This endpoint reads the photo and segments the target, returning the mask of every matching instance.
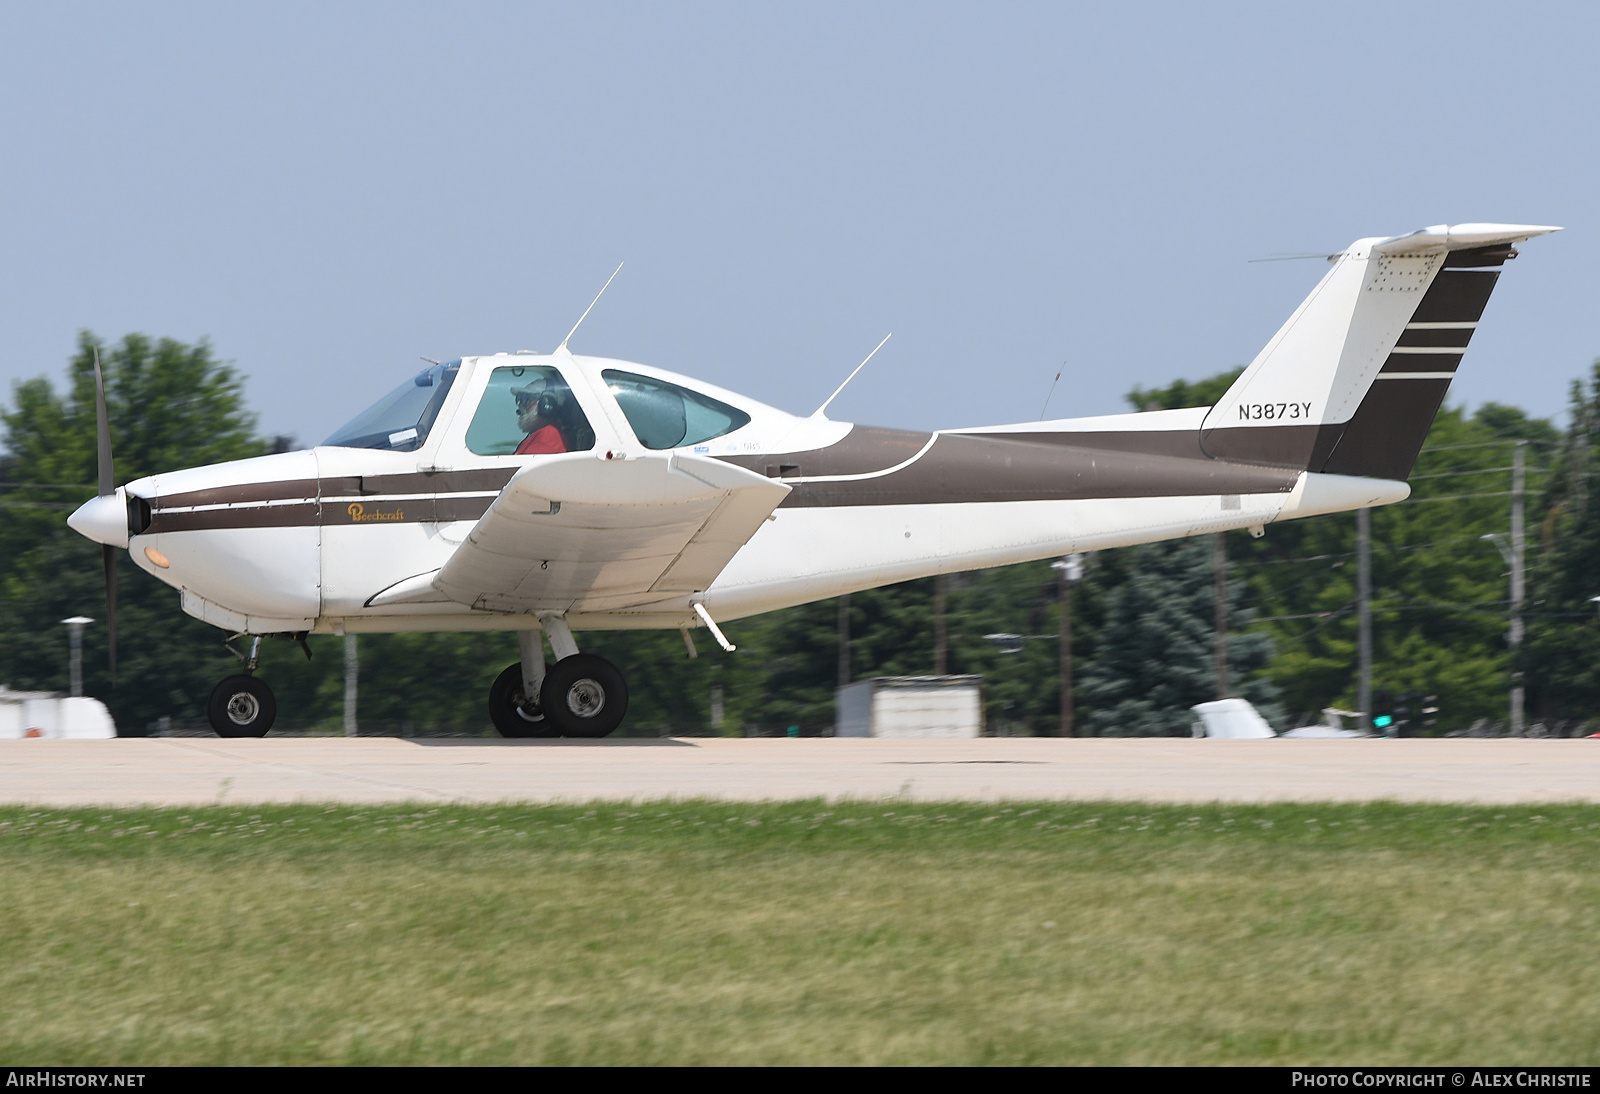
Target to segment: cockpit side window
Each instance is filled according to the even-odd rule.
[[[407,452],[419,448],[426,440],[458,373],[461,361],[455,360],[430,366],[387,395],[322,442],[329,446],[377,449]]]
[[[594,448],[595,434],[566,381],[554,366],[507,366],[494,369],[465,437],[468,450],[479,455],[530,455],[585,451]]]
[[[657,379],[618,370],[603,370],[602,376],[639,440],[648,449],[659,450],[697,444],[741,428],[751,420],[747,413],[695,391]]]

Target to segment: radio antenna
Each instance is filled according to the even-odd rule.
[[[1051,398],[1056,385],[1059,381],[1064,370],[1064,367],[1056,373],[1048,392],[1047,396],[1041,409],[1039,420],[1043,422]]]
[[[1315,252],[1313,253],[1279,253],[1266,257],[1247,260],[1247,264],[1319,258],[1332,262],[1342,256],[1344,252],[1329,253],[1323,252]]]
[[[825,417],[824,412],[828,406],[844,389],[855,376],[872,358],[892,336],[892,331],[874,349],[849,375],[846,379],[810,417],[814,419],[821,419]]]
[[[619,263],[619,265],[594,299],[562,341],[555,352],[558,354],[571,352],[567,350],[567,343],[580,327],[582,323],[622,268],[623,263]]]

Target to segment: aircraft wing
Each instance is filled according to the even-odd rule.
[[[616,610],[674,601],[705,589],[790,491],[788,485],[722,461],[679,453],[610,461],[589,453],[576,453],[538,461],[513,477],[431,584],[451,599],[480,609],[507,612]]]

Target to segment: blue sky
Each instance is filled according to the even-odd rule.
[[[1595,251],[1599,15],[1582,4],[1101,5],[1033,4],[169,4],[0,6],[0,399],[16,378],[61,374],[78,329],[207,339],[243,371],[264,431],[314,443],[430,357],[555,346],[618,262],[628,263],[572,348],[671,368],[807,414],[889,330],[896,336],[829,411],[840,419],[923,428],[1035,419],[1058,367],[1052,416],[1116,412],[1127,389],[1207,376],[1250,359],[1325,269],[1319,261],[1249,262],[1276,253],[1339,249],[1355,238],[1478,219],[1565,225],[1567,232],[1529,243],[1502,281],[1451,395],[1454,402],[1507,401],[1552,416],[1600,350]]]

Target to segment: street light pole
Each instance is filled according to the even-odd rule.
[[[358,698],[359,658],[356,634],[346,633],[345,638],[344,658],[345,678],[343,730],[346,737],[358,737],[357,705]]]
[[[1363,732],[1372,733],[1372,686],[1371,557],[1370,509],[1362,508],[1357,510],[1358,600],[1358,690],[1357,706],[1360,712],[1360,727]]]
[[[1071,612],[1071,589],[1083,576],[1083,555],[1071,554],[1051,564],[1057,575],[1059,641],[1060,736],[1075,737],[1073,690],[1073,674]]]
[[[1511,653],[1513,686],[1510,697],[1510,719],[1512,736],[1522,736],[1524,721],[1524,693],[1523,676],[1518,660],[1524,633],[1522,610],[1525,593],[1524,550],[1525,441],[1518,441],[1513,450],[1511,532],[1511,575],[1509,644]]]
[[[1214,656],[1216,683],[1216,699],[1228,699],[1230,692],[1228,657],[1227,652],[1228,630],[1226,556],[1224,533],[1213,533],[1214,605]]]
[[[836,627],[837,643],[837,686],[842,688],[851,682],[852,673],[850,651],[850,594],[845,594],[838,598]]]
[[[59,622],[68,626],[70,658],[69,667],[70,693],[72,697],[83,697],[82,661],[82,648],[84,627],[95,620],[89,617],[75,616]]]

